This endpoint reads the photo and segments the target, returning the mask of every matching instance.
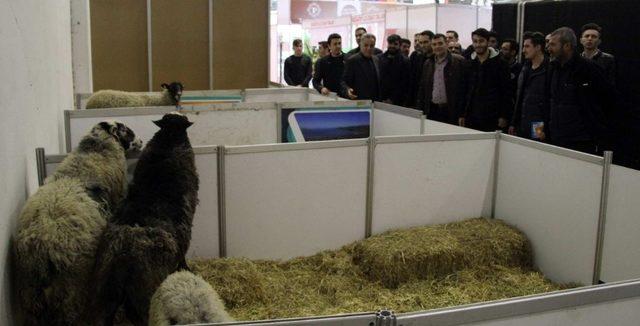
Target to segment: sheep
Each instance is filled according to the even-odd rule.
[[[187,271],[179,271],[168,276],[160,285],[152,297],[149,312],[149,326],[156,326],[181,325],[186,324],[230,322],[234,321],[226,312],[224,304],[214,289],[201,277]]]
[[[27,200],[19,216],[14,252],[19,304],[25,313],[25,325],[69,325],[84,324],[78,319],[87,300],[87,283],[93,267],[96,247],[112,210],[125,197],[126,183],[126,164],[125,151],[139,149],[142,144],[131,129],[119,122],[99,122],[80,142],[78,148],[63,160],[53,175],[46,179],[44,185]]]
[[[114,90],[101,90],[91,95],[88,100],[86,105],[86,109],[112,108],[129,107],[160,106],[178,106],[181,98],[184,87],[180,82],[173,82],[170,84],[163,83],[160,87],[164,90],[159,94],[151,94],[137,93]]]
[[[95,289],[93,300],[88,311],[94,319],[94,324],[112,325],[115,313],[123,302],[126,316],[134,325],[147,325],[150,298],[162,281],[170,274],[180,269],[188,269],[185,258],[191,237],[192,222],[198,200],[197,195],[199,183],[195,165],[195,156],[187,135],[186,129],[192,124],[185,116],[178,113],[165,114],[162,119],[154,122],[160,129],[147,144],[140,156],[128,194],[101,238],[93,278]]]

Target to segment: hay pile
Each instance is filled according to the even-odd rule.
[[[210,283],[223,299],[231,315],[238,320],[254,320],[310,316],[372,311],[388,307],[399,313],[452,306],[552,291],[567,288],[552,283],[530,268],[531,256],[527,240],[518,232],[496,220],[472,219],[464,222],[390,232],[346,246],[339,250],[322,252],[312,256],[293,259],[285,262],[273,261],[254,261],[233,258],[190,261],[190,268]],[[394,262],[393,264],[373,263],[374,256],[380,261]],[[387,287],[390,279],[397,286]],[[419,272],[423,265],[429,272]],[[418,271],[416,276],[405,270]],[[404,233],[410,241],[401,240]],[[434,245],[434,249],[425,249],[427,245]],[[436,259],[437,263],[424,259]]]

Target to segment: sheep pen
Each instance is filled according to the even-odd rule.
[[[161,86],[162,90],[160,93],[139,93],[114,90],[100,90],[91,95],[87,101],[86,109],[117,108],[132,107],[159,106],[178,106],[181,98],[184,87],[180,82],[173,82],[170,84],[163,83]]]
[[[446,307],[554,291],[578,286],[574,284],[561,285],[552,283],[532,267],[532,259],[528,241],[524,235],[500,221],[479,218],[453,223],[386,232],[332,251],[324,251],[312,256],[282,261],[261,260],[253,261],[243,258],[225,258],[189,261],[192,271],[207,280],[225,301],[229,314],[237,320],[254,320],[313,316],[372,311],[382,308],[391,308],[398,313]],[[379,263],[372,265],[368,255],[374,255]],[[466,255],[459,252],[476,246]],[[425,273],[416,273],[416,269],[427,268]]]

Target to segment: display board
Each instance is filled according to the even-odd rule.
[[[444,134],[460,134],[479,133],[483,133],[477,130],[471,129],[449,124],[427,119],[425,119],[423,123],[424,125],[423,132],[425,135]]]
[[[612,165],[610,171],[609,187],[604,239],[601,281],[610,282],[640,278],[640,171]]]
[[[242,103],[240,104],[219,104],[188,109],[181,110],[194,124],[187,130],[193,146],[218,144],[235,145],[277,143],[277,110],[275,104],[263,103]],[[65,111],[68,116],[68,143],[73,150],[80,140],[96,123],[106,120],[118,120],[130,127],[143,141],[148,141],[159,128],[151,121],[160,120],[163,114],[173,111],[173,107],[149,107],[147,108],[129,108]]]
[[[392,229],[452,222],[483,216],[488,218],[491,212],[495,134],[489,133],[478,135],[421,136],[403,137],[379,137],[376,141],[374,168],[372,233],[376,234]]]
[[[374,103],[373,118],[373,128],[374,136],[410,135],[421,135],[422,115],[421,111],[411,109],[384,103],[376,102]]]
[[[315,143],[233,147],[228,148],[225,157],[225,190],[227,255],[233,257],[246,257],[252,259],[287,259],[298,256],[311,255],[323,250],[334,249],[364,238],[367,171],[367,149],[366,140],[347,140]]]
[[[591,285],[593,279],[602,177],[602,159],[584,154],[504,135],[499,145],[499,170],[497,182],[496,209],[495,216],[516,227],[527,235],[533,247],[535,265],[548,277],[557,283],[578,282]]]

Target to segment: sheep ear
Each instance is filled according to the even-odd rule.
[[[169,85],[165,83],[164,82],[161,86],[162,89],[168,89],[168,87]]]
[[[118,127],[116,124],[107,122],[101,122],[100,125],[100,127],[108,133],[116,137],[118,137],[118,135],[117,131]]]
[[[163,121],[161,120],[155,120],[153,121],[152,121],[155,125],[161,128],[163,127]]]

